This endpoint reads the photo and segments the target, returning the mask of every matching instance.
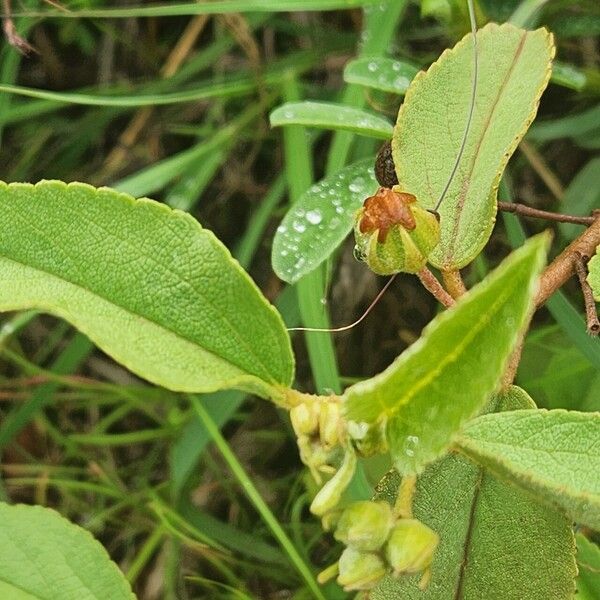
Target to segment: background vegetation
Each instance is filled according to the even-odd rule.
[[[43,178],[106,185],[189,211],[228,245],[292,326],[300,323],[297,290],[284,286],[271,271],[270,247],[275,228],[295,190],[287,190],[281,131],[269,129],[268,113],[282,101],[297,98],[335,100],[381,112],[394,121],[399,98],[343,83],[343,66],[359,52],[385,54],[424,68],[468,30],[466,11],[452,10],[452,3],[391,1],[373,5],[365,18],[361,9],[333,11],[251,12],[264,2],[246,1],[247,13],[148,16],[126,2],[111,5],[123,9],[119,19],[99,18],[109,3],[98,0],[64,2],[71,11],[99,9],[88,18],[41,17],[53,8],[30,0],[15,8],[17,28],[39,52],[25,58],[5,43],[0,54],[0,160],[3,181],[37,181]],[[1,500],[49,505],[94,533],[126,574],[140,598],[304,598],[311,594],[249,501],[187,397],[148,385],[114,363],[65,323],[43,314],[23,313],[3,318],[0,333],[0,400]],[[534,18],[555,33],[560,66],[542,100],[538,118],[510,165],[500,199],[511,198],[534,207],[584,215],[600,205],[600,103],[600,14],[596,1],[558,0],[546,3]],[[306,510],[311,496],[287,417],[269,403],[235,392],[223,392],[198,399],[222,430],[230,447],[309,565],[320,569],[336,559],[340,551]],[[299,387],[308,391],[335,389],[384,369],[413,340],[436,312],[435,302],[409,276],[394,285],[362,325],[343,335],[313,337],[310,359],[302,335],[294,337]],[[544,407],[600,411],[600,345],[585,333],[580,292],[575,279],[537,313],[516,380]],[[300,291],[300,300],[320,323],[325,289],[332,323],[346,324],[362,313],[384,282],[352,258],[352,241],[347,241],[328,273]],[[290,161],[300,186],[349,161],[376,153],[377,141],[310,130],[313,165]],[[523,226],[531,234],[549,225],[510,217],[500,221],[484,254],[465,272],[471,283],[478,280],[509,251]],[[533,3],[479,1],[479,21],[502,20]],[[577,234],[578,226],[553,226],[556,250]],[[347,597],[334,586],[327,597]],[[316,9],[327,2],[304,2]]]

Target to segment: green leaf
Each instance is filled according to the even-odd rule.
[[[478,85],[473,117],[463,156],[448,192],[439,210],[441,217],[441,242],[431,256],[431,262],[437,267],[449,270],[462,267],[472,261],[487,242],[495,220],[497,187],[504,168],[535,115],[540,97],[548,82],[554,48],[551,35],[545,30],[525,31],[508,24],[501,25],[489,24],[477,33],[479,65]],[[470,107],[473,60],[472,35],[468,35],[451,50],[445,52],[425,73],[421,72],[414,79],[399,112],[392,143],[394,160],[401,188],[417,196],[418,200],[427,208],[435,207],[449,179],[459,152]]]
[[[374,159],[368,158],[355,163],[322,180],[305,191],[288,212],[278,228],[273,242],[272,255],[273,269],[280,278],[290,283],[294,283],[304,275],[312,271],[324,261],[340,244],[352,229],[356,211],[361,207],[364,200],[375,192],[378,186],[373,170]]]
[[[494,472],[497,476],[519,485],[535,495],[537,499],[565,511],[572,519],[596,529],[600,529],[600,454],[597,449],[600,438],[600,414],[560,410],[547,410],[518,411],[482,416],[469,423],[457,439],[457,445],[464,454]]]
[[[578,600],[600,600],[600,548],[585,537],[579,533],[576,535],[577,551],[577,559],[579,570],[579,574],[577,580],[577,596]]]
[[[346,416],[356,422],[376,423],[385,429],[395,468],[403,474],[420,472],[426,464],[443,454],[462,425],[482,408],[498,384],[509,356],[530,313],[537,276],[542,268],[548,237],[537,236],[511,255],[493,273],[459,300],[455,306],[435,318],[424,331],[420,339],[379,375],[350,387],[344,394]]]
[[[302,125],[311,127],[350,131],[361,135],[383,139],[388,139],[392,137],[393,127],[386,119],[367,111],[341,104],[307,101],[301,102],[288,102],[277,108],[270,115],[270,126],[297,125]]]
[[[71,523],[54,511],[40,506],[12,505],[0,503],[0,520],[2,524],[0,531],[0,597],[12,600],[55,600],[72,599],[85,600],[106,599],[117,600],[124,599],[131,600],[135,598],[126,579],[101,545],[85,530]]]
[[[600,246],[596,248],[596,254],[591,259],[588,263],[588,275],[587,280],[592,290],[596,301],[600,302]]]
[[[384,57],[367,57],[350,61],[344,68],[344,79],[347,83],[356,84],[394,94],[404,95],[412,80],[418,72],[418,68],[406,62]]]
[[[273,394],[275,385],[289,385],[293,374],[293,361],[288,334],[279,315],[221,243],[190,216],[147,199],[138,200],[106,188],[96,189],[86,185],[44,181],[34,186],[27,184],[0,184],[0,311],[37,308],[64,318],[90,337],[99,347],[135,373],[152,382],[177,391],[205,392],[233,386],[267,396]]]
[[[385,579],[370,595],[371,600],[477,600],[481,599],[524,600],[567,600],[573,597],[575,569],[573,535],[570,522],[561,514],[537,503],[526,493],[515,487],[505,484],[458,455],[449,455],[440,461],[430,465],[418,479],[414,505],[415,516],[439,534],[441,540],[432,564],[432,580],[425,591],[418,589],[419,576]],[[497,400],[501,409],[531,407],[531,401],[521,389],[513,387]],[[394,471],[378,485],[378,497],[394,503],[400,478]]]

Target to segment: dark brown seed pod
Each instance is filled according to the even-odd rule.
[[[392,153],[391,142],[387,141],[381,147],[377,155],[375,165],[375,175],[378,182],[382,187],[391,188],[399,183],[396,173]]]

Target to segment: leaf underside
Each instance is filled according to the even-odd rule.
[[[289,385],[293,374],[293,360],[288,336],[279,315],[215,236],[201,227],[191,216],[147,199],[137,200],[112,190],[75,183],[42,182],[34,186],[27,184],[0,184],[0,311],[37,308],[64,318],[88,335],[99,347],[135,373],[152,382],[177,391],[202,392],[236,386],[268,396],[270,385]]]
[[[71,523],[54,511],[40,506],[12,505],[0,502],[0,597],[12,600],[46,600],[52,598],[68,600],[97,600],[103,598],[114,600],[131,600],[135,598],[126,579],[112,561],[103,547],[85,530]]]
[[[440,208],[441,240],[429,259],[434,266],[447,270],[461,268],[473,260],[487,242],[495,220],[497,187],[506,164],[535,116],[540,97],[549,80],[554,49],[552,36],[545,30],[525,31],[508,24],[498,25],[491,23],[477,33],[479,66],[477,91],[473,117],[464,152],[454,179]],[[416,196],[427,209],[435,207],[449,178],[459,153],[471,100],[471,81],[473,69],[472,38],[470,33],[452,49],[444,52],[428,71],[417,74],[406,94],[405,101],[399,112],[392,143],[394,161],[401,189]]]
[[[403,474],[420,472],[424,466],[444,453],[463,424],[483,407],[496,387],[518,336],[529,314],[538,274],[543,265],[547,236],[539,236],[530,240],[525,246],[515,252],[485,280],[462,297],[454,307],[441,314],[429,324],[418,341],[401,355],[384,371],[375,377],[351,386],[344,394],[344,406],[347,418],[353,421],[384,425],[395,468]]]
[[[429,466],[418,480],[414,506],[415,516],[438,532],[441,541],[432,563],[432,579],[425,592],[418,589],[419,576],[393,578],[388,576],[370,595],[371,600],[474,600],[485,599],[512,600],[565,600],[572,598],[576,571],[574,559],[574,541],[570,521],[561,514],[537,503],[526,493],[501,481],[456,454],[448,456]],[[499,398],[501,409],[532,407],[532,403],[519,388],[510,388],[506,395]],[[378,497],[393,503],[401,477],[393,471],[378,485]]]

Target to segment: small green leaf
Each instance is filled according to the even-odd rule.
[[[479,253],[488,240],[495,220],[497,187],[504,168],[535,115],[540,97],[548,82],[554,49],[552,37],[546,30],[526,31],[507,24],[501,25],[489,24],[477,33],[479,66],[478,85],[474,113],[464,152],[455,177],[439,210],[441,217],[441,242],[431,256],[431,262],[437,267],[450,270],[465,266]],[[470,106],[473,57],[472,35],[468,35],[451,50],[445,52],[425,73],[418,73],[408,91],[394,130],[393,155],[400,186],[404,191],[414,194],[427,209],[435,207],[449,178],[458,155]]]
[[[94,600],[98,599],[131,600],[135,598],[127,581],[105,550],[87,531],[71,523],[54,511],[40,506],[12,505],[0,503],[0,597],[12,600],[38,600],[63,599]]]
[[[364,110],[340,104],[308,101],[302,102],[291,102],[284,104],[273,111],[270,115],[270,122],[273,127],[287,125],[302,125],[310,127],[350,131],[361,135],[383,139],[388,139],[392,137],[393,127],[386,119]]]
[[[419,577],[386,578],[370,595],[371,600],[566,600],[573,597],[575,576],[574,543],[570,521],[561,514],[534,501],[529,495],[518,488],[504,483],[457,455],[451,455],[429,466],[417,480],[417,489],[413,506],[415,516],[439,534],[440,540],[432,565],[432,581],[423,592],[418,587]],[[533,403],[522,390],[512,387],[495,401],[500,410],[531,407]],[[400,479],[397,473],[392,472],[378,486],[378,498],[394,503]]]
[[[152,382],[177,391],[206,392],[228,387],[235,387],[270,396],[274,385],[289,385],[294,370],[289,338],[279,315],[216,237],[186,214],[146,199],[138,200],[106,188],[96,189],[86,185],[43,181],[35,186],[27,184],[0,185],[0,311],[40,308],[69,321],[120,363]]]
[[[598,447],[600,436],[600,414],[560,410],[547,410],[525,411],[520,410],[482,416],[470,422],[457,440],[457,445],[464,454],[494,472],[497,476],[519,485],[535,495],[539,500],[565,511],[572,519],[596,529],[600,529],[600,453]]]
[[[597,302],[600,302],[600,246],[596,248],[596,254],[591,259],[588,263],[588,275],[587,280],[593,292],[594,298]]]
[[[581,534],[576,534],[577,552],[577,559],[579,570],[579,574],[577,580],[577,596],[578,600],[600,600],[600,548]]]
[[[373,170],[374,159],[370,158],[355,163],[322,180],[308,189],[291,208],[278,228],[273,242],[272,255],[273,269],[280,278],[289,283],[294,283],[304,275],[312,271],[325,260],[340,244],[352,229],[356,211],[361,207],[364,200],[375,192],[378,186]]]
[[[356,84],[394,94],[404,95],[412,80],[418,72],[417,68],[406,62],[383,57],[368,57],[354,60],[348,63],[344,70],[344,79],[347,83]]]
[[[537,276],[542,268],[548,237],[538,236],[516,251],[482,282],[459,300],[456,305],[434,319],[424,331],[422,337],[381,374],[350,387],[344,394],[346,416],[351,420],[371,424],[376,423],[385,429],[395,468],[404,474],[420,472],[426,464],[442,455],[463,423],[481,409],[497,386],[509,356],[530,312]]]

